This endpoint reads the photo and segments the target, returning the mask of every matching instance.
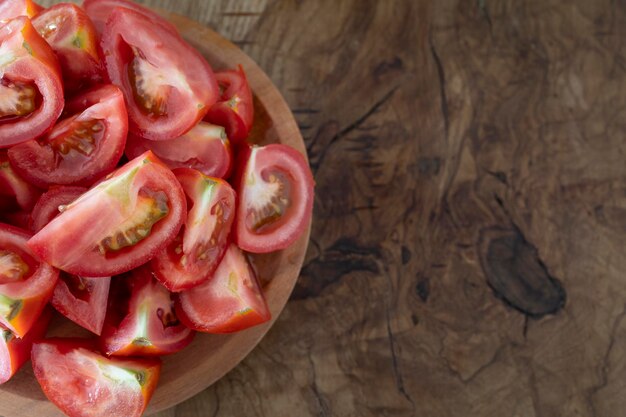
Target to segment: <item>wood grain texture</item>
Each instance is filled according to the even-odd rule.
[[[256,350],[237,368],[201,394],[158,416],[163,417],[247,416],[546,416],[621,417],[626,409],[626,255],[626,4],[623,0],[431,1],[315,0],[221,1],[164,0],[144,2],[196,18],[237,42],[266,71],[285,96],[301,126],[317,181],[315,220],[305,267],[289,306]]]

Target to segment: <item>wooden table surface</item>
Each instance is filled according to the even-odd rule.
[[[174,11],[205,23],[236,43],[260,64],[284,95],[295,114],[307,144],[317,184],[313,233],[301,279],[283,315],[257,349],[239,366],[217,384],[159,417],[256,416],[272,417],[327,416],[543,416],[620,417],[626,412],[626,2],[622,0],[543,0],[521,1],[470,0],[394,1],[354,0],[145,0],[145,4]]]

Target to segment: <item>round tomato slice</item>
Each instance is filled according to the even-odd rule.
[[[271,317],[268,306],[259,283],[252,269],[241,250],[232,243],[227,250],[212,278],[201,285],[184,292],[177,294],[176,311],[181,321],[190,328],[201,332],[214,333],[232,333],[268,321]]]
[[[224,128],[204,122],[200,122],[184,135],[177,138],[165,141],[155,141],[144,139],[131,134],[128,138],[125,153],[127,157],[131,159],[149,150],[156,154],[163,162],[171,168],[193,168],[211,177],[226,178],[230,175],[233,163],[233,153]]]
[[[0,384],[7,382],[21,367],[30,357],[33,342],[40,340],[45,336],[51,316],[51,310],[46,308],[39,318],[23,338],[18,338],[8,330],[0,328]]]
[[[117,8],[112,11],[103,34],[102,43],[106,66],[111,82],[121,87],[127,100],[131,132],[146,139],[157,140],[172,139],[182,135],[192,128],[206,113],[218,98],[218,88],[212,69],[203,57],[179,36],[156,25],[144,15],[126,8]]]
[[[19,337],[23,337],[38,319],[46,304],[51,297],[58,278],[58,271],[45,263],[39,262],[33,253],[26,244],[31,235],[26,231],[4,224],[0,224],[0,325],[14,333]]]
[[[82,187],[58,186],[52,188],[41,196],[35,205],[32,211],[32,223],[30,229],[37,233],[40,230],[59,214],[61,209],[75,200],[88,190]]]
[[[175,238],[184,220],[186,209],[185,195],[174,174],[151,153],[147,152],[128,163],[64,208],[63,212],[29,240],[28,245],[40,258],[66,272],[85,277],[110,276],[128,271],[148,261]]]
[[[98,38],[94,27],[90,19],[83,9],[71,3],[61,3],[44,10],[32,20],[33,25],[53,49],[57,56],[61,67],[65,89],[69,91],[76,91],[90,85],[102,82],[104,69],[98,50]]]
[[[6,147],[38,137],[51,127],[62,112],[64,101],[59,65],[54,53],[44,39],[40,36],[26,17],[18,17],[0,27],[0,147]]]
[[[31,0],[4,0],[0,2],[0,26],[3,21],[7,21],[16,17],[23,16],[31,18],[40,12],[43,8]]]
[[[115,85],[105,85],[90,90],[67,103],[65,112],[75,111],[76,113],[60,122],[43,138],[22,143],[11,148],[8,153],[11,164],[17,172],[32,183],[45,188],[53,184],[64,185],[89,185],[113,170],[123,153],[128,129],[126,109],[122,92]]]
[[[235,181],[239,198],[234,238],[239,247],[252,253],[265,253],[283,249],[289,246],[303,233],[311,218],[313,201],[314,181],[310,170],[304,157],[294,149],[282,144],[273,144],[268,146],[247,148],[241,155],[240,170]]]
[[[27,182],[19,175],[15,171],[11,166],[6,151],[0,150],[0,208],[6,211],[18,209],[28,211],[32,210],[39,197],[41,194],[41,190]]]
[[[235,144],[244,143],[252,126],[254,117],[254,109],[252,95],[246,76],[240,64],[237,70],[229,70],[216,73],[216,78],[221,91],[221,95],[219,101],[212,106],[204,119],[210,122],[225,127],[229,139]]]
[[[32,361],[34,374],[47,398],[70,417],[92,417],[111,416],[140,417],[145,410],[157,385],[162,362],[157,358],[135,359],[106,358],[96,351],[93,341],[82,339],[68,339],[54,338],[37,342],[32,347]]]
[[[171,291],[177,292],[194,287],[211,278],[221,259],[227,247],[231,228],[234,219],[236,194],[229,184],[222,180],[208,177],[198,171],[186,168],[173,170],[187,196],[189,210],[185,224],[176,238],[168,247],[152,259],[151,264],[157,277],[162,284]]]
[[[109,308],[102,335],[101,342],[102,351],[107,355],[122,356],[156,356],[170,354],[180,351],[192,342],[195,333],[183,325],[177,318],[170,293],[156,280],[149,268],[143,267],[131,271],[128,276],[121,276],[114,279],[113,287]]]
[[[145,16],[155,24],[160,26],[164,29],[176,34],[178,32],[175,26],[161,16],[151,10],[144,7],[134,2],[125,0],[84,0],[83,5],[84,9],[91,19],[99,34],[101,34],[110,15],[115,8],[121,7],[130,9]]]

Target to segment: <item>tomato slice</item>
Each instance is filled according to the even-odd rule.
[[[157,385],[162,362],[156,358],[145,359],[107,358],[97,352],[93,342],[85,339],[67,339],[55,338],[37,342],[33,345],[32,358],[34,374],[48,399],[70,417],[92,417],[111,416],[140,417],[147,406]]]
[[[62,112],[63,106],[63,89],[58,62],[53,51],[44,39],[40,36],[26,17],[18,17],[0,27],[0,147],[7,147],[39,136],[52,126]]]
[[[30,229],[37,233],[40,230],[59,214],[61,209],[75,200],[88,190],[82,187],[58,186],[52,188],[41,196],[35,205],[32,211],[32,223]]]
[[[170,354],[180,351],[192,342],[195,333],[183,325],[178,319],[174,310],[174,303],[169,292],[155,279],[153,274],[147,266],[130,271],[129,276],[124,275],[114,278],[112,294],[110,298],[109,310],[105,323],[101,340],[102,351],[107,355],[124,356],[154,356]]]
[[[221,93],[219,101],[212,106],[204,119],[210,122],[225,127],[229,139],[235,144],[244,143],[252,126],[254,117],[254,111],[252,95],[245,73],[241,65],[239,65],[237,70],[229,70],[221,72],[215,74]]]
[[[253,271],[241,250],[232,243],[228,248],[213,277],[199,286],[177,294],[176,311],[181,321],[190,328],[198,331],[212,333],[232,333],[268,321],[271,317],[268,306],[259,283]]]
[[[151,149],[163,162],[171,168],[193,168],[211,177],[226,178],[230,175],[233,163],[233,153],[224,128],[204,122],[200,122],[184,135],[177,138],[165,141],[155,141],[144,139],[131,134],[128,138],[125,152],[129,160]]]
[[[157,277],[162,284],[171,291],[178,292],[194,287],[211,278],[226,250],[232,224],[234,219],[236,194],[229,184],[222,180],[205,176],[198,171],[186,168],[173,170],[187,196],[189,210],[185,224],[174,241],[165,249],[151,260],[151,264]]]
[[[310,170],[304,157],[294,149],[282,144],[273,144],[268,146],[247,148],[241,154],[241,160],[235,183],[239,198],[234,237],[239,247],[252,253],[265,253],[283,249],[289,246],[303,233],[311,218],[313,201],[314,181]]]
[[[151,10],[131,1],[123,0],[84,0],[83,5],[86,12],[90,17],[99,34],[101,34],[110,15],[115,8],[121,7],[131,9],[145,16],[155,24],[173,33],[178,33],[176,27],[168,21],[156,13]]]
[[[18,338],[8,330],[0,328],[0,384],[7,382],[23,365],[26,361],[30,359],[31,349],[34,342],[43,338],[47,330],[51,315],[50,309],[45,309],[39,318],[23,338]]]
[[[30,182],[45,188],[53,184],[64,185],[80,185],[87,186],[113,170],[123,153],[128,129],[127,114],[123,95],[120,89],[113,85],[95,87],[67,103],[65,111],[75,113],[57,124],[45,138],[24,142],[9,149],[8,153],[11,164],[20,174]]]
[[[95,84],[103,81],[104,67],[98,51],[98,39],[95,28],[89,17],[82,8],[70,3],[61,3],[44,10],[32,20],[34,26],[52,48],[58,57],[62,72],[65,89],[69,91],[78,91],[86,86]]]
[[[85,277],[110,276],[128,271],[146,262],[175,238],[184,220],[186,209],[186,203],[184,193],[174,174],[151,153],[147,152],[126,164],[65,208],[63,212],[29,240],[28,245],[40,258],[66,272]]]
[[[18,208],[27,211],[32,210],[42,192],[39,189],[23,179],[20,175],[18,175],[10,164],[6,151],[0,151],[0,209],[7,211],[14,210]]]
[[[0,26],[4,20],[5,21],[21,16],[25,16],[31,18],[40,12],[43,8],[31,0],[4,0],[0,2]]]
[[[58,271],[45,263],[39,262],[26,244],[30,236],[30,233],[12,226],[0,224],[0,325],[14,333],[19,337],[23,337],[38,319],[46,304],[52,295],[53,290],[58,278]]]
[[[146,139],[163,140],[175,138],[182,135],[192,128],[206,113],[218,98],[218,87],[211,67],[202,56],[179,36],[156,25],[145,15],[126,8],[116,8],[111,13],[102,37],[102,44],[106,66],[110,80],[124,91],[127,102],[131,132]]]

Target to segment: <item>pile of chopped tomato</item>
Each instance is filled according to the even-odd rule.
[[[85,0],[82,6],[64,3],[45,9],[30,0],[3,0],[0,4],[0,384],[8,381],[30,357],[35,375],[47,397],[69,416],[142,415],[157,384],[161,365],[159,357],[180,351],[191,343],[196,332],[229,333],[267,322],[271,316],[262,288],[246,255],[284,250],[301,236],[311,217],[314,183],[304,155],[279,143],[261,147],[247,144],[254,119],[253,96],[242,66],[215,73],[205,58],[182,38],[174,26],[150,10],[126,0]],[[92,333],[91,339],[44,338],[53,308],[59,313]]]

